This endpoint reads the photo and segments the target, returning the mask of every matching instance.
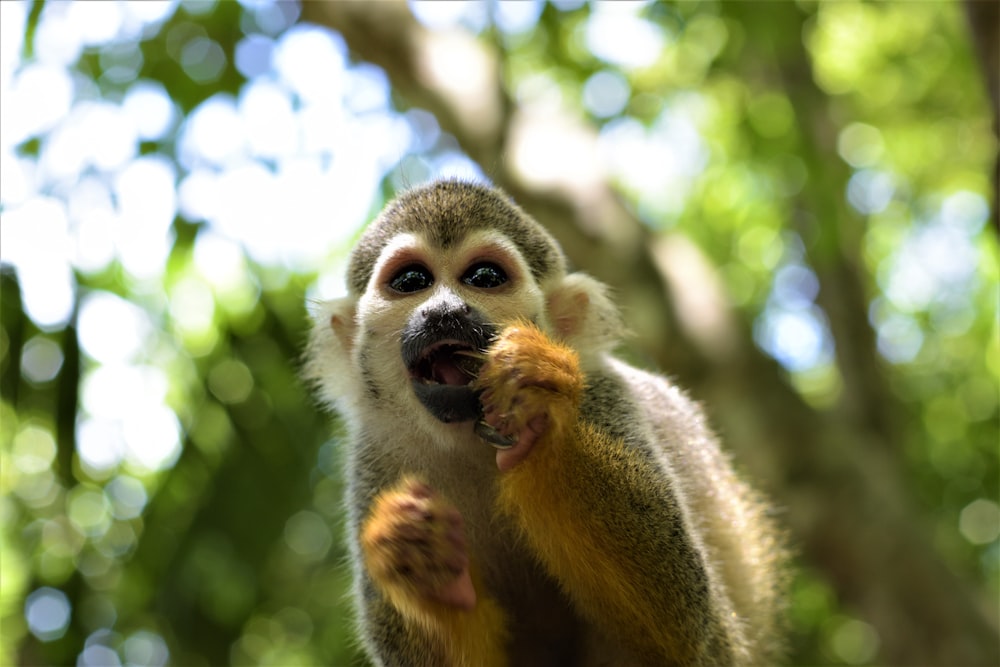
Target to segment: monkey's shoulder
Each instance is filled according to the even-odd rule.
[[[607,354],[598,364],[589,365],[586,374],[586,386],[581,407],[581,417],[603,431],[636,443],[658,447],[683,447],[696,441],[713,440],[701,406],[689,397],[686,392],[664,375],[641,369]]]

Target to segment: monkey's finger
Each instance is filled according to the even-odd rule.
[[[517,438],[512,436],[504,436],[484,420],[481,420],[476,423],[474,430],[477,435],[498,449],[508,449],[517,444]]]
[[[431,498],[435,495],[433,489],[426,483],[419,478],[407,476],[402,481],[397,488],[397,492],[404,497],[410,497],[422,500]]]
[[[477,598],[474,586],[473,586],[469,570],[467,566],[457,577],[433,593],[433,597],[443,603],[463,610],[470,611],[475,607]]]
[[[508,471],[523,461],[534,447],[535,443],[548,426],[548,418],[544,415],[540,415],[529,420],[520,434],[514,446],[504,449],[499,449],[496,453],[496,462],[498,469],[502,472]]]

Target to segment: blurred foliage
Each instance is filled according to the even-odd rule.
[[[981,82],[958,6],[950,3],[801,3],[801,25],[772,24],[770,44],[747,43],[747,21],[769,21],[764,5],[706,2],[650,3],[635,17],[662,40],[652,59],[638,63],[599,54],[590,31],[607,9],[573,2],[550,3],[522,27],[501,30],[475,12],[460,19],[504,50],[504,82],[518,103],[569,108],[601,130],[600,143],[617,186],[652,230],[683,230],[717,266],[732,303],[810,403],[823,410],[843,391],[828,318],[816,301],[821,262],[838,246],[854,247],[885,376],[903,435],[899,457],[948,565],[979,585],[994,603],[1000,586],[998,421],[997,238],[986,227],[990,171],[996,152]],[[321,265],[296,266],[241,257],[222,279],[196,257],[198,241],[213,225],[178,212],[172,220],[170,253],[158,278],[138,278],[115,259],[98,268],[73,267],[73,314],[59,325],[33,322],[22,302],[21,267],[5,264],[0,285],[0,421],[3,543],[0,564],[0,664],[359,665],[349,618],[336,437],[297,376],[312,286],[340,268],[353,226]],[[134,37],[87,45],[69,66],[77,98],[119,102],[137,80],[160,82],[184,117],[220,91],[240,95],[249,79],[233,65],[249,35],[278,39],[299,13],[291,3],[186,2]],[[103,364],[80,347],[80,306],[95,297],[137,307],[141,345],[126,365],[151,377],[176,419],[179,449],[160,466],[120,453],[112,465],[90,465],[80,453],[80,436]],[[878,652],[872,628],[841,607],[822,574],[805,564],[791,598],[794,663],[870,663]],[[376,211],[397,186],[435,174],[455,143],[423,114],[399,111],[416,137],[381,174],[384,181],[366,208]],[[847,192],[824,192],[834,209],[850,207],[860,224],[842,228],[844,238],[820,238],[817,223],[795,204],[800,191],[829,185],[805,180],[819,162],[850,177]],[[20,68],[33,62],[40,23],[58,20],[61,3],[31,3]],[[139,143],[137,154],[163,157],[183,176],[178,147],[183,117],[162,138]],[[17,156],[36,166],[56,133],[49,128],[17,145]],[[789,40],[803,40],[812,62],[787,62]],[[68,201],[70,188],[53,187],[46,195]],[[329,217],[333,220],[338,196],[331,192]],[[97,167],[86,176],[114,177]]]

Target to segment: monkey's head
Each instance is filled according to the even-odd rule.
[[[321,384],[326,397],[347,413],[375,408],[413,423],[414,408],[439,424],[473,421],[479,416],[479,399],[469,385],[476,373],[476,355],[487,348],[493,336],[509,322],[527,319],[585,353],[611,342],[618,329],[617,315],[601,284],[581,274],[567,274],[565,255],[548,232],[496,189],[468,183],[445,180],[407,192],[389,204],[363,234],[351,256],[348,269],[348,297],[329,303],[319,314],[310,347],[310,375]]]

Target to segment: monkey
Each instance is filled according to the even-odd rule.
[[[567,257],[550,233],[496,187],[458,180],[442,180],[408,190],[392,200],[362,233],[347,262],[347,296],[318,305],[306,351],[307,371],[323,402],[340,414],[345,424],[346,513],[359,636],[375,665],[469,667],[768,664],[780,656],[784,541],[762,497],[737,475],[698,405],[666,377],[627,364],[614,356],[624,324],[608,288],[590,276],[569,270]]]

